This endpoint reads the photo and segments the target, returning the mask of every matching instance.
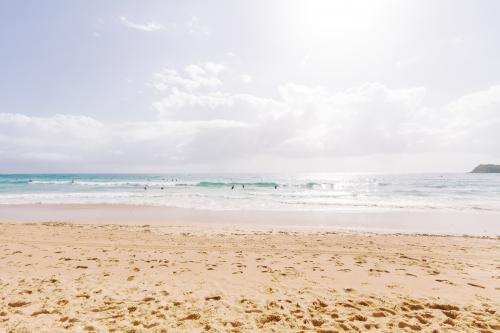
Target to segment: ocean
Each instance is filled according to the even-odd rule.
[[[439,174],[301,174],[293,175],[261,174],[18,174],[0,175],[0,205],[25,204],[119,204],[189,208],[211,210],[327,211],[421,211],[436,210],[500,212],[500,174],[443,173]]]

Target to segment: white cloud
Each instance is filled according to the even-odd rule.
[[[426,107],[423,102],[426,93],[424,88],[390,89],[381,84],[369,83],[344,91],[332,93],[321,87],[311,87],[294,84],[286,84],[279,87],[279,98],[271,99],[245,94],[234,94],[217,91],[200,92],[175,89],[154,104],[164,121],[173,120],[182,122],[205,121],[216,119],[238,122],[249,126],[238,128],[238,137],[245,148],[234,151],[233,155],[256,152],[295,156],[315,156],[413,153],[441,151],[460,152],[480,152],[500,154],[493,138],[489,138],[490,145],[481,140],[485,137],[478,132],[472,133],[473,126],[463,125],[473,123],[480,127],[481,122],[474,119],[474,114],[459,115],[462,108],[482,110],[485,124],[493,124],[488,132],[500,139],[494,128],[500,117],[490,111],[499,105],[500,92],[495,87],[485,92],[469,95],[441,108]],[[468,135],[476,136],[477,140],[451,140],[455,133],[460,133],[456,126],[462,126]],[[214,152],[214,146],[202,149]],[[231,136],[234,144],[235,132]],[[203,147],[203,142],[198,142],[199,146]],[[250,147],[252,141],[256,146]]]
[[[160,91],[168,90],[172,87],[180,86],[186,89],[192,89],[196,88],[200,86],[200,82],[198,82],[189,78],[182,77],[176,70],[166,68],[159,72],[154,74],[153,81],[151,84],[153,87]]]
[[[228,68],[224,65],[219,63],[209,62],[205,62],[204,65],[205,70],[215,75],[219,75],[220,73],[228,70]]]
[[[173,92],[153,104],[159,112],[162,119],[188,120],[192,121],[201,120],[219,119],[237,121],[252,121],[262,116],[262,110],[268,116],[273,114],[274,108],[280,106],[275,100],[262,98],[246,94],[232,94],[217,92],[210,92],[202,94],[191,93],[177,90],[173,90]]]
[[[280,86],[276,97],[270,98],[249,94],[221,91],[219,75],[225,72],[238,78],[242,74],[234,73],[221,64],[202,63],[185,67],[180,75],[175,69],[166,69],[155,75],[153,86],[162,96],[152,104],[158,112],[157,120],[142,122],[126,122],[104,123],[86,116],[58,115],[50,117],[31,117],[19,114],[0,113],[0,158],[8,165],[19,161],[55,165],[81,164],[119,166],[156,166],[192,164],[215,165],[238,159],[262,156],[301,160],[315,158],[425,154],[439,154],[480,154],[500,157],[500,86],[469,94],[440,107],[425,106],[425,88],[392,89],[378,83],[369,83],[342,91],[332,92],[325,88],[288,83]]]
[[[483,153],[493,153],[500,156],[500,84],[485,90],[473,93],[463,96],[447,105],[444,109],[446,112],[446,116],[442,124],[442,131],[446,134],[445,141],[450,149],[473,151]]]
[[[252,76],[251,76],[247,74],[243,74],[240,76],[243,83],[250,83],[252,80]]]
[[[192,16],[190,19],[185,22],[185,24],[187,28],[189,33],[196,34],[208,35],[211,33],[210,32],[207,26],[203,24],[197,16]]]
[[[213,88],[218,86],[222,83],[219,77],[219,74],[229,69],[223,64],[211,62],[206,62],[202,64],[193,64],[189,65],[184,68],[185,75],[184,76],[174,69],[166,69],[154,74],[153,82],[151,84],[154,88],[160,91],[164,91],[171,88],[191,90],[203,87]]]
[[[166,30],[168,29],[163,24],[152,21],[144,23],[143,24],[134,22],[130,20],[123,16],[120,16],[119,18],[123,25],[129,28],[146,32],[150,32]]]
[[[101,32],[103,28],[105,21],[101,18],[100,18],[96,20],[96,21],[92,26],[93,30],[92,35],[96,38],[100,38],[101,36]]]
[[[89,117],[66,115],[57,115],[50,117],[33,117],[17,114],[0,113],[0,150],[3,150],[2,158],[6,163],[10,160],[28,162],[42,162],[49,163],[59,161],[72,161],[72,163],[81,163],[83,156],[88,155],[97,147],[106,145],[106,128],[99,122]]]

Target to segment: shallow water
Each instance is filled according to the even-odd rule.
[[[0,175],[0,204],[114,204],[145,205],[212,210],[267,210],[290,211],[421,211],[436,210],[500,212],[500,174],[444,174],[317,174],[282,175],[272,174],[49,174]]]

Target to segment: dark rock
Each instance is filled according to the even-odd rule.
[[[482,164],[478,166],[471,172],[474,173],[500,173],[500,165],[488,164]]]

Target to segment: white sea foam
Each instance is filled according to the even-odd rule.
[[[226,210],[256,209],[260,210],[351,211],[420,210],[489,211],[500,211],[500,175],[456,174],[426,175],[337,175],[298,175],[294,176],[276,175],[0,175],[0,204],[20,204],[24,203],[59,204],[70,203],[93,204],[121,204],[162,206],[203,209]]]

